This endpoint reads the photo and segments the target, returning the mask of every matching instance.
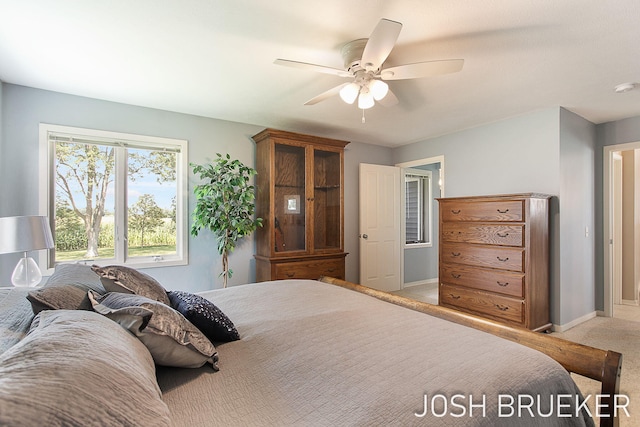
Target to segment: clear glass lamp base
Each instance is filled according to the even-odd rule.
[[[37,264],[33,258],[24,256],[26,257],[21,258],[14,270],[11,278],[12,284],[16,287],[34,287],[38,285],[43,277]]]

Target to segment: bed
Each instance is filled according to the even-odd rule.
[[[52,425],[84,425],[267,426],[402,425],[487,426],[540,425],[589,426],[595,422],[568,369],[603,381],[603,392],[615,393],[620,372],[620,354],[571,344],[539,334],[512,328],[426,304],[422,304],[335,279],[272,281],[204,292],[197,295],[213,303],[232,323],[240,339],[214,343],[215,353],[208,354],[201,367],[161,366],[135,335],[140,327],[126,329],[99,311],[106,292],[84,267],[72,267],[83,271],[84,280],[70,280],[70,270],[51,281],[93,295],[93,312],[86,307],[87,301],[78,293],[83,309],[42,310],[36,318],[50,330],[31,327],[33,302],[26,301],[27,291],[17,289],[0,294],[0,424],[7,425],[45,419]],[[62,356],[52,356],[57,332],[51,325],[77,337]],[[613,407],[600,409],[600,425],[616,425],[617,417],[607,417]],[[35,358],[35,367],[23,367]],[[540,349],[561,360],[555,361]],[[107,335],[104,344],[97,338]],[[65,321],[63,316],[77,316]]]

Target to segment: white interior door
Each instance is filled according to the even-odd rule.
[[[398,167],[367,164],[360,164],[359,205],[360,218],[359,223],[360,243],[359,247],[360,257],[360,281],[362,285],[385,291],[393,291],[401,289],[401,184],[401,173]]]

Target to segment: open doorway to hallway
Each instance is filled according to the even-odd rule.
[[[604,300],[605,315],[633,320],[640,320],[640,154],[640,142],[605,147],[604,158],[604,201],[605,275]]]

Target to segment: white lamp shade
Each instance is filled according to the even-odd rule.
[[[343,101],[349,104],[353,104],[358,95],[360,88],[358,84],[354,83],[350,83],[342,88],[339,93],[340,96]]]
[[[370,90],[373,95],[373,97],[377,102],[384,98],[387,94],[389,89],[388,84],[380,80],[372,80],[370,84]]]
[[[363,109],[367,109],[373,107],[375,103],[374,98],[371,92],[367,91],[361,91],[361,92],[358,99],[358,108]]]
[[[43,216],[17,216],[13,217],[4,217],[0,218],[0,254],[20,252],[24,252],[43,249],[50,249],[54,247],[54,242],[47,217]]]

